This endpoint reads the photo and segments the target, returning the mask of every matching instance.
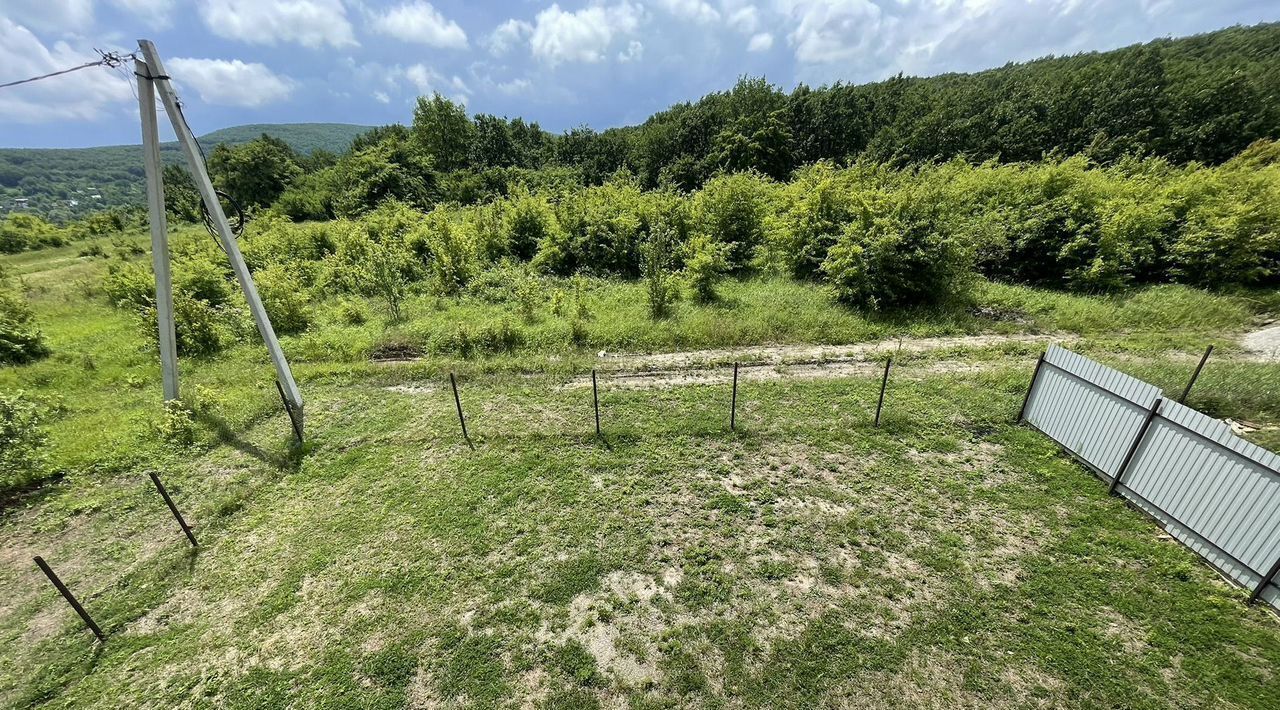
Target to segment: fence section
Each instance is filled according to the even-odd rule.
[[[1155,518],[1168,532],[1256,596],[1280,608],[1280,589],[1275,578],[1280,567],[1280,456],[1239,438],[1222,422],[1163,397],[1159,388],[1057,346],[1049,347],[1037,368],[1023,411],[1023,419],[1059,443],[1110,484],[1115,491]]]

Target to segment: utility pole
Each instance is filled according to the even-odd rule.
[[[138,59],[135,64],[141,122],[152,250],[152,263],[156,284],[156,304],[160,357],[162,369],[164,399],[168,401],[180,399],[176,346],[176,337],[164,191],[152,75],[146,63]]]
[[[278,382],[285,398],[286,408],[300,438],[303,424],[303,400],[257,289],[207,172],[202,153],[184,117],[175,90],[153,43],[148,40],[138,40],[142,58],[136,64],[140,88],[145,82],[149,97],[152,90],[158,94],[170,119],[196,186],[252,313],[259,333],[267,347],[275,368]],[[162,232],[164,228],[163,185],[153,188],[150,169],[148,175],[148,196],[152,220],[153,250],[156,244],[157,208],[160,215],[159,225]],[[144,154],[154,156],[155,181],[160,184],[158,139],[154,129],[151,133],[151,145],[145,149]],[[140,89],[145,141],[147,137],[148,114],[154,127],[155,121],[154,100],[144,100]],[[173,357],[173,397],[177,394],[176,353]],[[169,282],[167,244],[163,253],[165,281]],[[165,356],[163,341],[166,325],[161,321],[162,362]],[[157,290],[161,288],[160,269],[157,269]],[[153,251],[153,259],[158,261],[162,258]],[[171,312],[168,327],[172,328]]]

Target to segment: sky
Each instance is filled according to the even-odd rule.
[[[138,37],[153,40],[180,92],[189,122],[198,134],[247,123],[338,122],[372,125],[410,121],[415,97],[437,91],[466,105],[470,112],[523,117],[557,133],[581,124],[601,129],[636,123],[673,104],[731,87],[740,75],[762,76],[790,91],[797,83],[868,82],[898,74],[919,75],[978,70],[1045,56],[1110,49],[1160,37],[1183,36],[1234,25],[1280,20],[1278,0],[554,0],[390,0],[0,0],[0,84],[70,67],[95,59],[94,49],[134,51]],[[131,69],[93,68],[19,87],[0,88],[0,147],[68,147],[138,143],[140,131]]]

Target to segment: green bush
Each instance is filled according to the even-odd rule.
[[[325,260],[328,283],[337,288],[380,298],[385,302],[389,316],[394,321],[401,321],[403,304],[409,293],[410,285],[421,277],[422,269],[421,261],[407,245],[402,234],[380,233],[381,240],[375,240],[364,222],[342,222],[338,237],[336,251]]]
[[[369,314],[363,303],[353,300],[343,299],[338,305],[336,312],[338,320],[344,325],[355,326],[361,325],[367,322],[369,318]]]
[[[0,287],[0,365],[24,364],[46,356],[50,352],[41,333],[36,326],[34,314],[30,307],[20,295]]]
[[[153,306],[155,297],[155,281],[149,265],[143,262],[131,262],[117,261],[109,264],[103,287],[109,301],[116,307],[140,311]]]
[[[529,260],[533,258],[541,244],[560,229],[555,213],[548,201],[544,197],[531,195],[526,189],[518,192],[511,198],[509,208],[506,212],[504,222],[505,240],[510,254],[522,260]]]
[[[838,240],[846,225],[853,219],[855,204],[852,188],[842,174],[829,164],[818,164],[797,172],[797,178],[781,191],[779,208],[769,221],[771,257],[795,278],[817,278],[830,247]]]
[[[44,410],[20,391],[9,393],[0,392],[0,491],[9,491],[42,479],[47,471],[43,450],[48,440],[41,426],[44,418]]]
[[[561,229],[551,232],[542,241],[534,262],[540,269],[562,275],[568,275],[582,271],[603,275],[610,274],[633,278],[640,273],[640,247],[644,233],[641,213],[642,191],[632,182],[615,182],[566,194],[557,206],[556,213]]]
[[[687,244],[688,255],[685,261],[685,273],[688,278],[696,300],[701,303],[709,303],[715,301],[717,297],[715,287],[729,267],[732,245],[719,243],[705,234],[698,234]]]
[[[970,272],[968,255],[947,227],[937,203],[920,191],[905,190],[890,194],[871,195],[868,203],[845,228],[838,242],[831,247],[822,267],[840,302],[875,310],[932,303],[944,300],[958,292],[966,282]]]
[[[311,301],[303,282],[287,266],[276,264],[255,273],[254,278],[261,299],[276,332],[280,334],[293,334],[301,332],[307,328],[310,322],[309,311]]]
[[[676,295],[671,265],[673,252],[675,247],[675,236],[670,228],[663,226],[656,227],[642,247],[643,265],[643,275],[646,286],[646,296],[651,318],[656,320],[669,316],[672,304]]]
[[[227,304],[230,300],[232,292],[229,267],[225,267],[203,258],[194,258],[180,261],[174,264],[172,270],[173,285],[175,292],[184,294],[192,298],[202,301],[211,306],[219,306]],[[151,287],[154,289],[154,280]]]
[[[730,271],[741,271],[750,265],[765,236],[765,221],[770,209],[768,202],[773,183],[753,173],[738,173],[713,178],[695,195],[693,208],[697,230],[728,247],[727,266]]]
[[[218,309],[204,301],[192,297],[184,293],[177,293],[174,300],[176,344],[179,354],[198,355],[211,355],[221,350],[228,339],[224,335],[224,327]],[[152,333],[156,332],[153,315]]]
[[[480,262],[477,254],[474,228],[467,221],[446,208],[438,208],[427,216],[426,220],[414,230],[409,239],[416,245],[425,245],[426,261],[434,285],[438,292],[448,295],[457,295],[480,270]]]

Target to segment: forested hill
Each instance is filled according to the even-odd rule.
[[[141,204],[144,198],[143,171],[140,149],[136,144],[75,149],[0,149],[0,214],[8,213],[15,198],[28,198],[30,209],[48,218],[62,221],[114,206]],[[367,126],[330,123],[302,123],[298,124],[255,124],[219,129],[198,138],[207,152],[218,145],[238,146],[267,134],[284,141],[300,154],[309,154],[319,150],[338,154],[346,151],[356,136],[368,130]],[[181,154],[176,143],[167,143],[162,146],[163,161],[172,164],[181,162]]]
[[[424,210],[441,201],[472,203],[506,193],[516,181],[532,186],[568,183],[598,184],[621,170],[636,176],[641,186],[695,189],[717,173],[751,170],[784,181],[796,167],[822,160],[841,162],[862,159],[896,166],[952,159],[1017,162],[1080,154],[1104,166],[1127,156],[1159,156],[1176,163],[1221,164],[1259,138],[1280,138],[1280,23],[1228,29],[1187,38],[1162,39],[1117,50],[1038,60],[975,73],[918,78],[900,76],[865,85],[799,86],[788,93],[762,79],[742,78],[733,88],[661,111],[640,125],[597,131],[584,127],[553,135],[532,122],[475,114],[443,97],[420,98],[410,125],[390,125],[351,140],[360,127],[317,124],[242,127],[210,135],[240,147],[209,152],[215,181],[244,205],[264,207],[282,198],[286,214],[296,219],[318,219],[362,213],[382,199],[395,198]],[[32,208],[58,220],[84,213],[90,186],[102,197],[92,205],[141,204],[141,167],[136,148],[114,147],[67,151],[0,151],[0,205],[9,206],[14,196],[30,197]],[[340,158],[320,150],[308,157],[307,148],[348,146],[353,148]],[[245,140],[263,132],[282,138],[289,146]]]

